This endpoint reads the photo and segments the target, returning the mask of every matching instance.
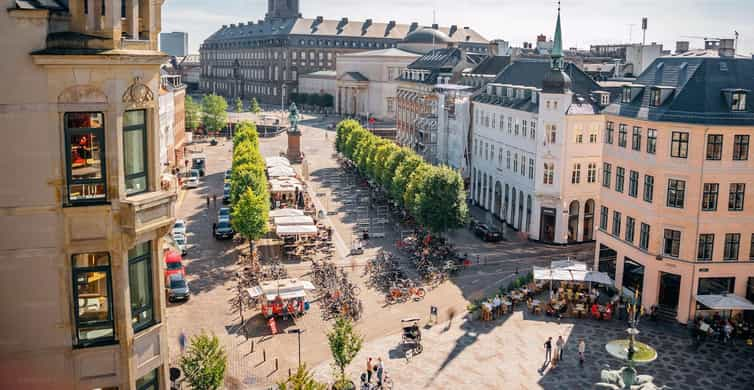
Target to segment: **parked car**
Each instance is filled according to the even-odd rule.
[[[186,235],[186,224],[184,220],[182,219],[176,219],[172,232],[173,235]]]
[[[182,258],[179,252],[172,251],[168,251],[165,256],[166,267],[165,274],[165,278],[168,279],[171,275],[176,274],[180,274],[185,277],[185,268],[182,263]]]
[[[235,233],[231,225],[229,220],[222,220],[217,223],[214,233],[216,239],[228,239],[233,238]]]
[[[228,182],[224,183],[223,188],[224,193],[226,191],[230,191],[231,187],[230,183],[226,183]]]
[[[194,169],[198,171],[200,176],[204,176],[205,175],[206,163],[206,156],[203,154],[195,154],[192,158],[192,170],[195,170]]]
[[[166,284],[167,298],[169,302],[173,302],[179,300],[188,300],[190,296],[190,290],[187,282],[182,274],[173,274],[170,275]]]
[[[477,224],[474,229],[475,235],[485,241],[490,242],[495,242],[502,241],[503,237],[501,232],[487,225],[483,224]]]
[[[222,200],[223,204],[227,204],[230,203],[230,189],[229,187],[226,190],[225,188],[223,192],[223,196]]]
[[[229,169],[230,170],[226,170],[224,174],[224,181],[225,183],[229,183],[231,178],[232,171]]]
[[[185,235],[181,234],[174,234],[173,237],[176,244],[177,248],[181,253],[181,255],[186,255],[187,253],[188,246],[187,242],[187,238]]]
[[[219,209],[217,218],[218,222],[218,223],[222,221],[230,221],[230,208],[226,207],[223,207]]]
[[[185,175],[184,186],[186,188],[196,188],[198,187],[200,183],[199,178],[200,175],[198,170],[194,169],[192,169],[189,173]]]

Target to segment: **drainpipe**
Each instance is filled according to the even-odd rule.
[[[697,243],[696,249],[698,248],[699,230],[699,226],[703,197],[704,173],[706,158],[706,147],[704,149],[704,154],[702,157],[700,181],[699,183],[698,194],[701,194],[697,207],[696,213],[695,236]],[[689,313],[689,317],[695,302],[694,296],[696,295],[693,287],[696,280],[697,265],[696,259],[694,259],[693,265],[691,285],[692,288],[690,294]],[[706,145],[707,134],[708,134],[709,128],[705,128],[703,141],[703,145]],[[718,203],[719,201],[719,188],[718,190]]]

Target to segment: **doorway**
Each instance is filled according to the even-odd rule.
[[[550,208],[542,207],[541,210],[540,238],[541,241],[546,242],[554,242],[555,235],[556,219],[556,208]]]
[[[681,276],[669,273],[661,272],[660,275],[660,285],[658,303],[662,306],[675,310],[677,309],[679,297],[681,280]]]

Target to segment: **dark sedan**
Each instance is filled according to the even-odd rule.
[[[503,237],[501,232],[487,225],[483,224],[477,224],[474,228],[475,235],[485,241],[490,242],[495,242],[502,241]]]
[[[216,225],[214,231],[214,235],[216,239],[229,239],[234,237],[234,231],[229,221],[227,220],[220,220]]]

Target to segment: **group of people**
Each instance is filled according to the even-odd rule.
[[[382,387],[384,372],[384,368],[382,358],[378,357],[375,362],[372,357],[368,357],[366,364],[366,371],[361,374],[361,390],[381,389]],[[372,377],[375,376],[376,381],[373,385],[372,381]]]
[[[715,339],[719,342],[725,344],[730,342],[736,336],[741,337],[746,340],[748,345],[752,345],[753,332],[750,325],[744,321],[741,315],[737,315],[731,318],[722,318],[718,312],[712,315],[705,317],[698,317],[695,321],[695,337],[698,346],[707,339]]]
[[[562,335],[560,335],[553,345],[552,337],[548,337],[544,344],[545,352],[545,359],[544,366],[551,364],[554,368],[561,361],[563,360],[566,347],[566,342]],[[584,338],[580,338],[577,345],[579,361],[580,366],[583,366],[585,361],[586,343]]]

